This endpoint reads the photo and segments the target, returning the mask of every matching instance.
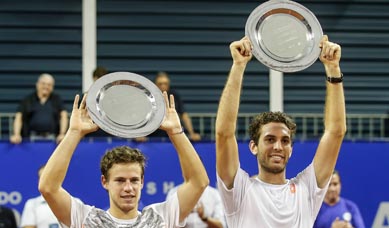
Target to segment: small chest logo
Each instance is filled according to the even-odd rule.
[[[290,191],[293,195],[296,191],[296,187],[294,183],[293,183],[291,184],[290,185]]]

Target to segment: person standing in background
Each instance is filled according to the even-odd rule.
[[[25,97],[20,103],[17,109],[13,126],[13,133],[10,137],[10,142],[14,144],[18,144],[22,142],[22,138],[28,137],[32,140],[39,139],[55,140],[58,144],[63,138],[68,126],[68,115],[62,100],[60,96],[54,93],[53,93],[55,81],[52,75],[45,73],[39,76],[36,85],[36,91]]]
[[[352,228],[365,228],[365,225],[359,209],[357,205],[353,202],[340,196],[341,192],[341,179],[338,171],[334,170],[325,198],[315,222],[313,228]]]
[[[179,114],[180,119],[183,123],[185,130],[188,132],[190,140],[195,141],[199,141],[202,139],[201,138],[200,134],[196,133],[194,130],[191,119],[189,115],[185,110],[184,108],[184,104],[179,95],[176,91],[171,89],[170,86],[170,79],[167,73],[165,72],[158,72],[154,80],[154,82],[161,91],[166,91],[170,96],[170,94],[174,95],[177,113]],[[154,137],[162,137],[167,135],[162,132],[163,131],[158,130],[149,136]]]

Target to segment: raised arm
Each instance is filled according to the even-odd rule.
[[[314,165],[317,183],[320,188],[324,187],[329,180],[335,167],[338,156],[343,138],[346,132],[346,123],[345,102],[342,82],[338,83],[330,82],[326,81],[326,96],[324,118],[325,129],[314,158]],[[336,78],[341,78],[342,74],[339,64],[341,56],[341,47],[337,44],[328,41],[328,36],[323,36],[321,43],[322,51],[321,52],[320,59],[324,65],[327,77]]]
[[[233,185],[233,181],[237,171],[239,163],[238,149],[235,135],[237,118],[239,106],[243,75],[247,64],[252,57],[251,50],[251,43],[246,37],[238,41],[231,43],[230,48],[231,54],[233,59],[233,63],[224,89],[222,93],[218,109],[216,121],[216,161],[217,173],[227,187],[232,189]]]
[[[41,175],[39,183],[39,190],[60,222],[61,222],[70,227],[71,223],[71,195],[63,189],[62,184],[66,175],[71,158],[79,142],[85,134],[97,130],[98,128],[91,120],[87,113],[85,101],[85,96],[78,107],[79,97],[77,94],[74,101],[70,122],[70,126],[64,138],[55,150],[48,161]]]
[[[175,109],[174,99],[173,95],[170,95],[170,103],[169,101],[167,93],[163,93],[165,100],[167,112],[164,120],[160,128],[166,131],[178,154],[183,176],[185,182],[177,189],[180,211],[180,215],[179,220],[182,221],[187,217],[195,206],[205,189],[209,185],[209,180],[205,169],[199,157],[191,143],[183,131],[181,126],[179,117]]]

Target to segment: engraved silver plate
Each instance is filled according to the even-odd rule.
[[[97,80],[91,87],[88,92],[86,103],[88,112],[93,121],[103,130],[113,135],[124,138],[133,138],[146,136],[158,129],[163,120],[166,109],[163,96],[159,88],[150,80],[138,74],[127,72],[114,72],[106,75]]]
[[[305,7],[293,1],[285,0],[270,0],[256,7],[250,15],[246,23],[245,31],[246,35],[252,43],[253,47],[253,55],[262,63],[271,69],[283,72],[294,72],[303,70],[310,66],[316,61],[320,54],[321,50],[319,44],[323,34],[321,26],[314,14]]]

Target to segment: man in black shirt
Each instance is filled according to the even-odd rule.
[[[36,91],[30,94],[23,99],[19,105],[16,113],[13,128],[13,133],[10,138],[11,143],[18,144],[22,142],[22,138],[29,137],[32,139],[56,139],[57,143],[62,140],[66,132],[68,125],[68,115],[60,96],[54,93],[53,92],[55,80],[50,74],[45,74],[40,75],[36,84]]]

